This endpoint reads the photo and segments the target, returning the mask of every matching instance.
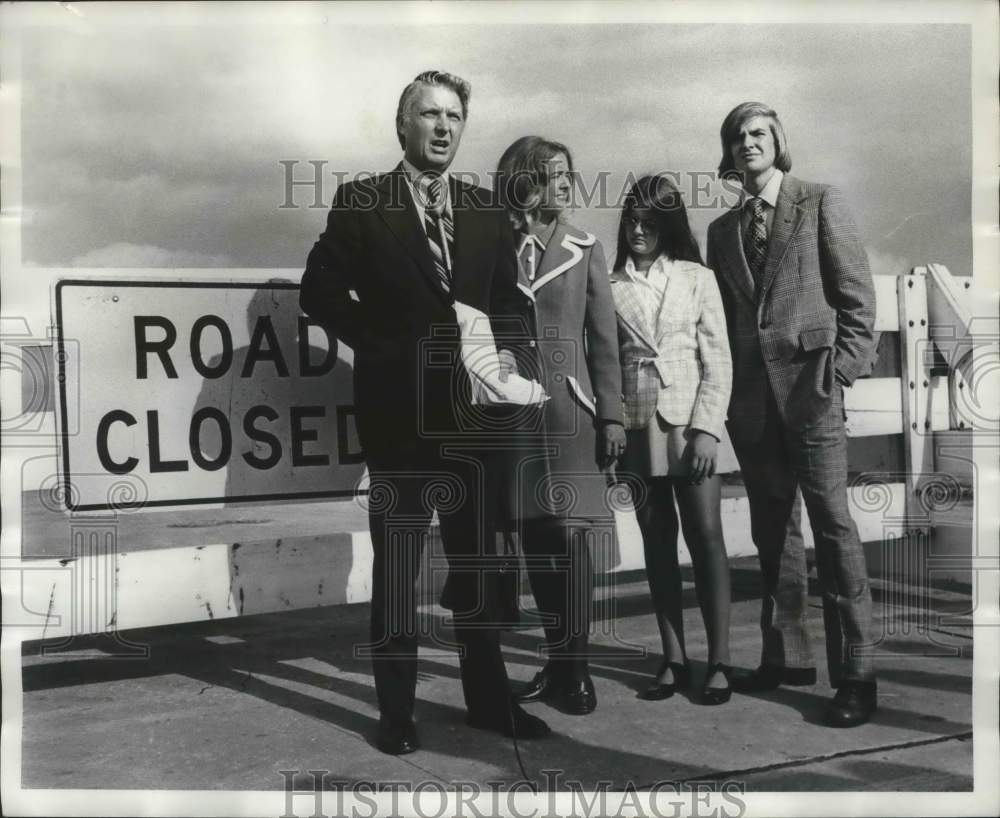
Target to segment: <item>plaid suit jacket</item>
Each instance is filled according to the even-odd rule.
[[[691,261],[668,262],[668,281],[662,301],[650,304],[655,298],[653,291],[621,269],[611,274],[611,287],[617,314],[626,429],[645,428],[656,411],[670,424],[694,426],[721,439],[731,389],[732,369],[724,312],[718,286],[711,270]]]
[[[708,227],[707,260],[716,273],[725,309],[734,366],[733,390],[729,408],[729,428],[734,440],[755,440],[762,434],[769,386],[785,423],[800,429],[815,423],[829,404],[835,390],[870,372],[874,345],[874,290],[867,257],[842,196],[834,186],[807,183],[785,174],[780,187],[763,271],[756,287],[743,254],[738,207],[718,218]]]

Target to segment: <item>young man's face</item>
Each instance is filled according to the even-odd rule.
[[[465,124],[461,102],[457,94],[446,86],[422,85],[411,103],[403,124],[402,131],[405,141],[404,155],[420,171],[443,171],[448,168],[457,151]]]
[[[757,176],[765,172],[773,166],[776,158],[776,147],[770,121],[767,117],[757,116],[746,120],[741,126],[736,137],[731,144],[730,148],[735,168],[748,175]]]

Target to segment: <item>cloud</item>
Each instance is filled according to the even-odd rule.
[[[892,275],[896,276],[906,274],[915,266],[913,262],[903,256],[878,250],[871,247],[865,247],[873,275]]]
[[[22,109],[23,251],[25,260],[40,266],[103,256],[109,246],[154,247],[148,258],[171,265],[169,248],[246,267],[298,267],[323,224],[322,211],[280,209],[285,194],[281,160],[326,160],[329,172],[387,171],[399,159],[392,121],[400,89],[421,69],[440,66],[473,82],[472,112],[455,169],[487,174],[507,145],[527,132],[544,134],[569,144],[581,173],[609,172],[615,180],[646,169],[710,172],[719,160],[718,127],[729,107],[746,98],[762,98],[780,110],[791,141],[795,175],[841,186],[866,242],[901,257],[937,260],[956,270],[971,268],[969,39],[962,27],[930,25],[762,26],[605,23],[597,25],[387,25],[349,23],[309,11],[292,23],[220,13],[203,23],[173,8],[150,16],[131,10],[118,24],[103,6],[89,14],[90,30],[41,26],[24,46]],[[614,239],[616,213],[591,207],[572,217],[608,243]],[[692,213],[693,228],[700,236],[713,214],[702,209]]]
[[[182,249],[168,249],[151,245],[142,245],[125,242],[115,242],[74,257],[69,263],[69,267],[89,267],[106,268],[110,267],[159,268],[206,268],[234,266],[231,258],[224,254],[208,254]]]

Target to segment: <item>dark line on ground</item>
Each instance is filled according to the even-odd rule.
[[[952,741],[964,741],[973,738],[973,731],[961,733],[878,746],[870,748],[841,751],[834,753],[756,767],[707,773],[685,779],[680,779],[678,783],[685,783],[691,781],[720,780],[731,780],[739,776],[763,773],[805,766],[812,764],[894,750],[920,747]],[[651,788],[655,783],[636,788],[641,789]]]

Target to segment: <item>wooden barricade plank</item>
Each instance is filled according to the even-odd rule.
[[[901,345],[901,378],[900,387],[903,427],[906,443],[904,447],[907,516],[917,519],[919,482],[923,474],[933,470],[933,453],[930,414],[930,370],[933,350],[929,339],[926,271],[925,267],[915,267],[910,274],[897,278],[897,296]]]

